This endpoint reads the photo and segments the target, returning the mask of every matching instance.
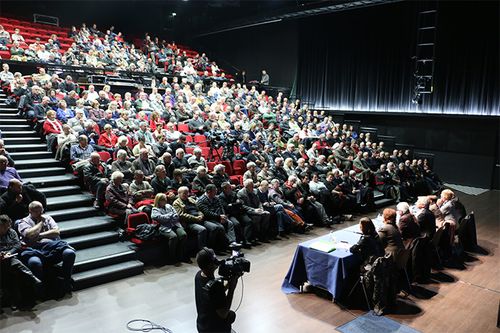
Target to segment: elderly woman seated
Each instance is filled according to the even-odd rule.
[[[105,194],[106,202],[106,206],[109,214],[116,215],[124,221],[126,216],[137,211],[132,204],[132,198],[128,192],[128,186],[123,185],[124,174],[119,171],[114,171],[111,176],[111,183],[107,186]]]
[[[190,262],[189,258],[185,256],[185,244],[187,237],[187,235],[179,220],[179,216],[176,211],[168,202],[166,194],[162,193],[158,193],[155,197],[151,215],[152,220],[160,225],[160,234],[168,240],[168,257],[170,263],[177,263],[181,261]]]

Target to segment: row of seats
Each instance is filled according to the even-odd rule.
[[[65,34],[67,37],[67,33],[71,30],[68,28],[55,26],[46,24],[38,23],[30,22],[32,21],[14,19],[12,18],[0,17],[0,24],[7,26],[13,26],[21,28],[22,27],[26,29],[32,29],[40,31],[44,31],[52,33],[61,34]]]

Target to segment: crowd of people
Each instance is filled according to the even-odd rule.
[[[299,100],[290,100],[281,93],[274,97],[240,83],[207,82],[198,77],[163,79],[149,88],[125,93],[123,97],[106,84],[98,91],[93,84],[82,90],[69,76],[61,78],[56,74],[49,75],[42,67],[27,80],[21,73],[11,73],[7,64],[3,64],[0,74],[1,86],[19,109],[18,116],[26,119],[47,143],[47,148],[81,178],[83,186],[95,195],[94,205],[124,223],[129,215],[142,211],[147,213],[155,223],[161,225],[160,232],[168,243],[170,263],[190,262],[190,254],[186,252],[186,238],[192,235],[199,249],[207,246],[223,253],[229,246],[240,244],[247,248],[287,236],[293,232],[305,233],[315,226],[326,227],[341,222],[355,212],[366,212],[374,209],[374,190],[381,191],[388,198],[409,202],[421,195],[429,195],[441,189],[442,183],[426,160],[412,158],[409,150],[386,151],[384,142],[378,142],[368,133],[358,133],[352,125],[335,123],[324,111],[311,110]],[[59,238],[58,226],[43,210],[46,198],[33,185],[23,183],[4,145],[0,142],[0,212],[6,231],[13,221],[22,241],[45,255],[56,247],[58,255],[54,260],[63,262],[63,279],[67,290],[71,290],[70,275],[75,250]],[[24,250],[20,258],[39,280],[44,279],[40,261],[27,256],[37,256]],[[19,240],[9,231],[2,236],[10,239],[4,251],[19,251]],[[100,34],[82,28],[73,35],[84,45],[89,42],[92,34]],[[104,35],[118,40],[111,29]],[[408,228],[403,234],[415,235],[415,230]],[[115,51],[122,52],[123,48],[115,47]],[[428,228],[420,226],[419,232]]]
[[[11,34],[0,25],[0,48],[10,50],[11,60],[36,62],[41,63],[102,68],[119,71],[126,71],[156,73],[161,68],[165,74],[178,75],[188,78],[190,82],[194,82],[198,77],[225,79],[225,74],[214,61],[209,60],[205,53],[200,54],[186,51],[179,48],[174,42],[168,43],[164,40],[160,41],[159,37],[152,38],[146,33],[141,47],[136,47],[133,43],[125,42],[122,32],[116,32],[114,25],[104,32],[100,31],[95,23],[89,28],[84,22],[80,28],[72,26],[68,36],[74,41],[69,48],[63,50],[57,34],[51,34],[46,41],[37,37],[29,46],[18,28]],[[10,49],[6,46],[10,44]]]
[[[407,202],[399,202],[395,209],[385,208],[382,215],[383,225],[377,230],[371,219],[364,217],[360,219],[359,225],[362,236],[358,242],[350,248],[350,252],[359,256],[363,287],[368,289],[369,301],[374,304],[374,312],[378,315],[384,314],[387,310],[395,305],[396,295],[400,290],[409,288],[412,281],[424,283],[430,278],[431,268],[442,264],[441,259],[448,260],[455,241],[455,232],[457,227],[465,217],[465,209],[452,190],[444,189],[439,195],[420,196],[412,208]],[[438,241],[435,236],[438,231],[440,235]]]

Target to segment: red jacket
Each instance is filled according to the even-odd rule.
[[[44,134],[46,135],[51,134],[60,134],[62,131],[62,124],[59,120],[55,119],[56,120],[51,121],[48,119],[46,119],[43,125]]]
[[[107,148],[113,148],[116,146],[118,137],[112,132],[111,133],[108,137],[108,134],[105,132],[99,136],[98,145],[103,146]]]

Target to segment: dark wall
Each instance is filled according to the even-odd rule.
[[[498,171],[496,166],[498,159],[498,135],[500,127],[500,117],[464,117],[437,115],[414,115],[400,114],[388,115],[383,113],[361,112],[342,113],[341,111],[332,113],[344,121],[356,120],[361,122],[361,126],[378,128],[378,135],[388,135],[396,137],[395,143],[414,146],[414,151],[431,153],[435,155],[434,162],[434,169],[446,182],[484,188],[498,188],[499,185],[495,175]]]
[[[246,70],[248,80],[260,80],[262,69],[266,69],[270,77],[270,84],[274,86],[291,87],[295,78],[297,63],[297,28],[296,21],[281,23],[275,23],[230,31],[193,39],[191,44],[200,50],[206,50],[209,56],[216,59],[225,68],[230,69],[229,65],[240,70]]]
[[[319,108],[361,111],[394,111],[486,115],[500,115],[499,74],[499,1],[438,1],[438,15],[435,45],[435,69],[432,95],[425,95],[421,107],[412,104],[415,65],[412,58],[416,53],[418,13],[429,8],[427,3],[420,1],[405,1],[342,12],[301,20],[299,28],[299,61],[297,90],[300,97]],[[434,25],[430,22],[423,25]]]

